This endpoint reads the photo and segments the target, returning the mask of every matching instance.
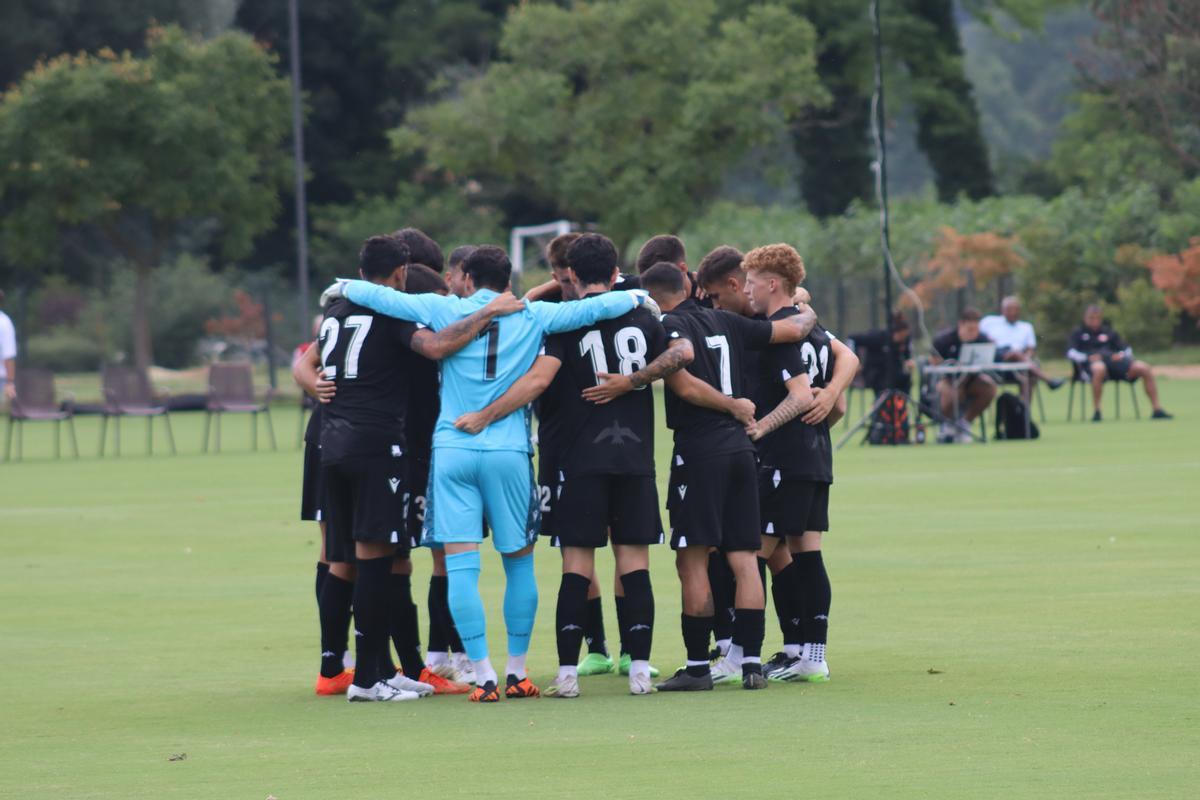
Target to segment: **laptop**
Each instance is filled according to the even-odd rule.
[[[966,343],[961,346],[958,361],[959,366],[978,366],[994,364],[997,347],[995,343],[988,342],[986,343]]]

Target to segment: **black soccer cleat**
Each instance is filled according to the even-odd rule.
[[[1094,411],[1091,422],[1097,423],[1102,421],[1102,416],[1101,411],[1097,409]]]
[[[762,664],[762,671],[764,675],[769,678],[772,673],[789,665],[794,660],[783,651],[774,653],[769,660]]]
[[[757,690],[766,689],[768,686],[767,678],[760,672],[749,672],[744,675],[742,680],[743,688],[747,690]]]
[[[661,692],[686,691],[710,691],[714,688],[711,673],[706,672],[703,676],[695,676],[688,673],[685,669],[681,668],[669,679],[655,686],[656,690]]]
[[[1161,408],[1154,411],[1152,415],[1152,419],[1173,419],[1173,415],[1170,414]]]

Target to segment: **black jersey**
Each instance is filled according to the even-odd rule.
[[[669,340],[688,339],[693,346],[695,358],[687,368],[691,374],[730,397],[746,397],[743,351],[769,346],[773,326],[769,321],[748,319],[732,313],[705,308],[689,298],[664,316],[662,322]],[[675,452],[681,456],[705,457],[754,450],[742,424],[728,414],[689,404],[668,390],[666,396],[666,423],[674,432]]]
[[[693,300],[699,305],[706,308],[713,308],[711,298],[702,295],[702,290],[699,283],[697,273],[689,272],[688,277],[690,281],[689,299]],[[641,284],[640,275],[636,275],[621,273],[613,287],[613,290],[630,290],[642,288]]]
[[[962,345],[969,343],[990,343],[990,339],[981,333],[971,342],[964,343],[960,338],[957,327],[952,327],[942,332],[935,337],[932,342],[933,349],[945,360],[958,360]]]
[[[440,411],[440,378],[438,362],[414,354],[409,388],[406,428],[406,437],[409,455],[427,461],[431,456],[433,434]]]
[[[545,394],[542,409],[543,426],[552,425],[552,445],[557,451],[557,467],[569,475],[654,475],[654,404],[652,391],[648,386],[631,392],[607,404],[595,404],[582,399],[581,391],[595,385],[597,372],[628,375],[643,368],[666,349],[666,334],[662,326],[647,309],[637,308],[615,319],[601,322],[593,326],[547,337],[544,353],[559,360],[562,366]]]
[[[1097,329],[1091,329],[1083,325],[1078,326],[1070,335],[1068,342],[1068,356],[1077,361],[1084,361],[1094,354],[1098,354],[1106,358],[1120,352],[1128,351],[1129,347],[1121,338],[1119,334],[1108,324],[1104,323]]]
[[[759,391],[755,398],[759,418],[770,413],[787,395],[785,381],[807,372],[812,388],[827,388],[834,361],[831,343],[832,335],[818,324],[800,344],[774,345],[766,350],[762,357]],[[757,442],[761,466],[781,470],[785,475],[805,480],[832,483],[832,449],[828,421],[810,425],[797,417]],[[777,311],[770,319],[780,320],[800,313],[795,307],[788,306]]]
[[[322,412],[321,446],[323,465],[358,457],[406,455],[405,429],[410,383],[416,358],[410,348],[416,325],[379,314],[340,298],[328,308],[320,330],[321,363],[327,377],[336,383],[336,395]]]

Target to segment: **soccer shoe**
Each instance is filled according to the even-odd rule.
[[[422,698],[430,696],[434,693],[434,687],[429,684],[411,679],[399,672],[397,672],[393,677],[385,681],[389,686],[398,691],[412,692]]]
[[[491,680],[480,686],[475,687],[468,698],[470,702],[483,703],[492,703],[499,702],[501,698],[496,683]]]
[[[427,669],[440,677],[454,682],[457,678],[457,671],[449,659],[436,664],[429,664],[427,661]]]
[[[802,658],[797,660],[786,668],[773,674],[770,679],[781,682],[825,682],[829,680],[829,670],[827,664],[824,660],[814,661]]]
[[[518,679],[515,675],[509,674],[506,680],[506,689],[505,693],[506,697],[511,699],[536,698],[541,696],[540,689],[530,681],[527,677]]]
[[[384,681],[379,681],[371,687],[363,688],[352,683],[347,689],[346,694],[348,702],[394,702],[414,700],[419,699],[419,695],[413,692],[402,690],[398,690]]]
[[[767,688],[768,682],[761,672],[751,672],[746,674],[742,678],[742,685],[745,690],[759,690]]]
[[[1098,423],[1102,421],[1102,416],[1101,411],[1098,409],[1094,411],[1091,422]]]
[[[431,686],[434,694],[440,695],[447,694],[465,694],[471,691],[470,686],[466,684],[447,679],[427,667],[422,672],[420,676],[420,681]]]
[[[687,691],[708,691],[713,689],[713,682],[712,675],[708,673],[699,677],[689,674],[685,668],[681,668],[670,678],[654,687],[658,692]]]
[[[324,696],[344,694],[353,681],[354,669],[343,670],[339,675],[330,678],[319,675],[316,682],[315,689],[315,694]]]
[[[546,695],[550,697],[565,698],[577,698],[580,694],[578,680],[576,675],[565,675],[558,678],[549,685],[546,691]]]
[[[654,688],[651,681],[652,673],[637,673],[629,675],[629,684],[630,694],[635,695],[646,695],[654,692]]]
[[[1152,414],[1152,419],[1173,419],[1173,415],[1169,414],[1165,410],[1161,409],[1154,410]]]
[[[621,653],[619,660],[619,674],[627,677],[630,673],[632,660],[630,654],[626,653]],[[660,674],[659,670],[651,664],[649,671],[650,678],[657,678]]]
[[[789,656],[784,652],[781,651],[776,653],[766,662],[762,666],[763,675],[770,680],[774,673],[788,666],[800,657],[793,657]]]
[[[611,657],[595,652],[589,652],[587,656],[579,663],[577,668],[579,677],[581,677],[611,673],[614,669],[614,663]]]
[[[465,653],[451,653],[451,663],[455,671],[454,679],[459,682],[463,683],[472,684],[476,683],[476,677],[473,664],[469,658]]]
[[[712,683],[715,685],[737,682],[741,679],[742,671],[740,665],[734,665],[727,656],[721,658],[711,666]]]

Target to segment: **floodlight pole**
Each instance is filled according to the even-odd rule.
[[[292,113],[295,202],[295,216],[297,243],[297,269],[300,342],[311,339],[309,295],[309,280],[304,150],[302,115],[302,92],[300,58],[300,30],[298,0],[288,0],[289,19],[290,63],[292,90]]]
[[[885,325],[890,327],[891,316],[893,312],[890,262],[890,239],[887,170],[887,156],[883,69],[883,58],[879,0],[872,0],[873,33],[875,56],[875,110],[874,119],[879,150],[878,160],[881,213],[881,239],[883,253]]]

